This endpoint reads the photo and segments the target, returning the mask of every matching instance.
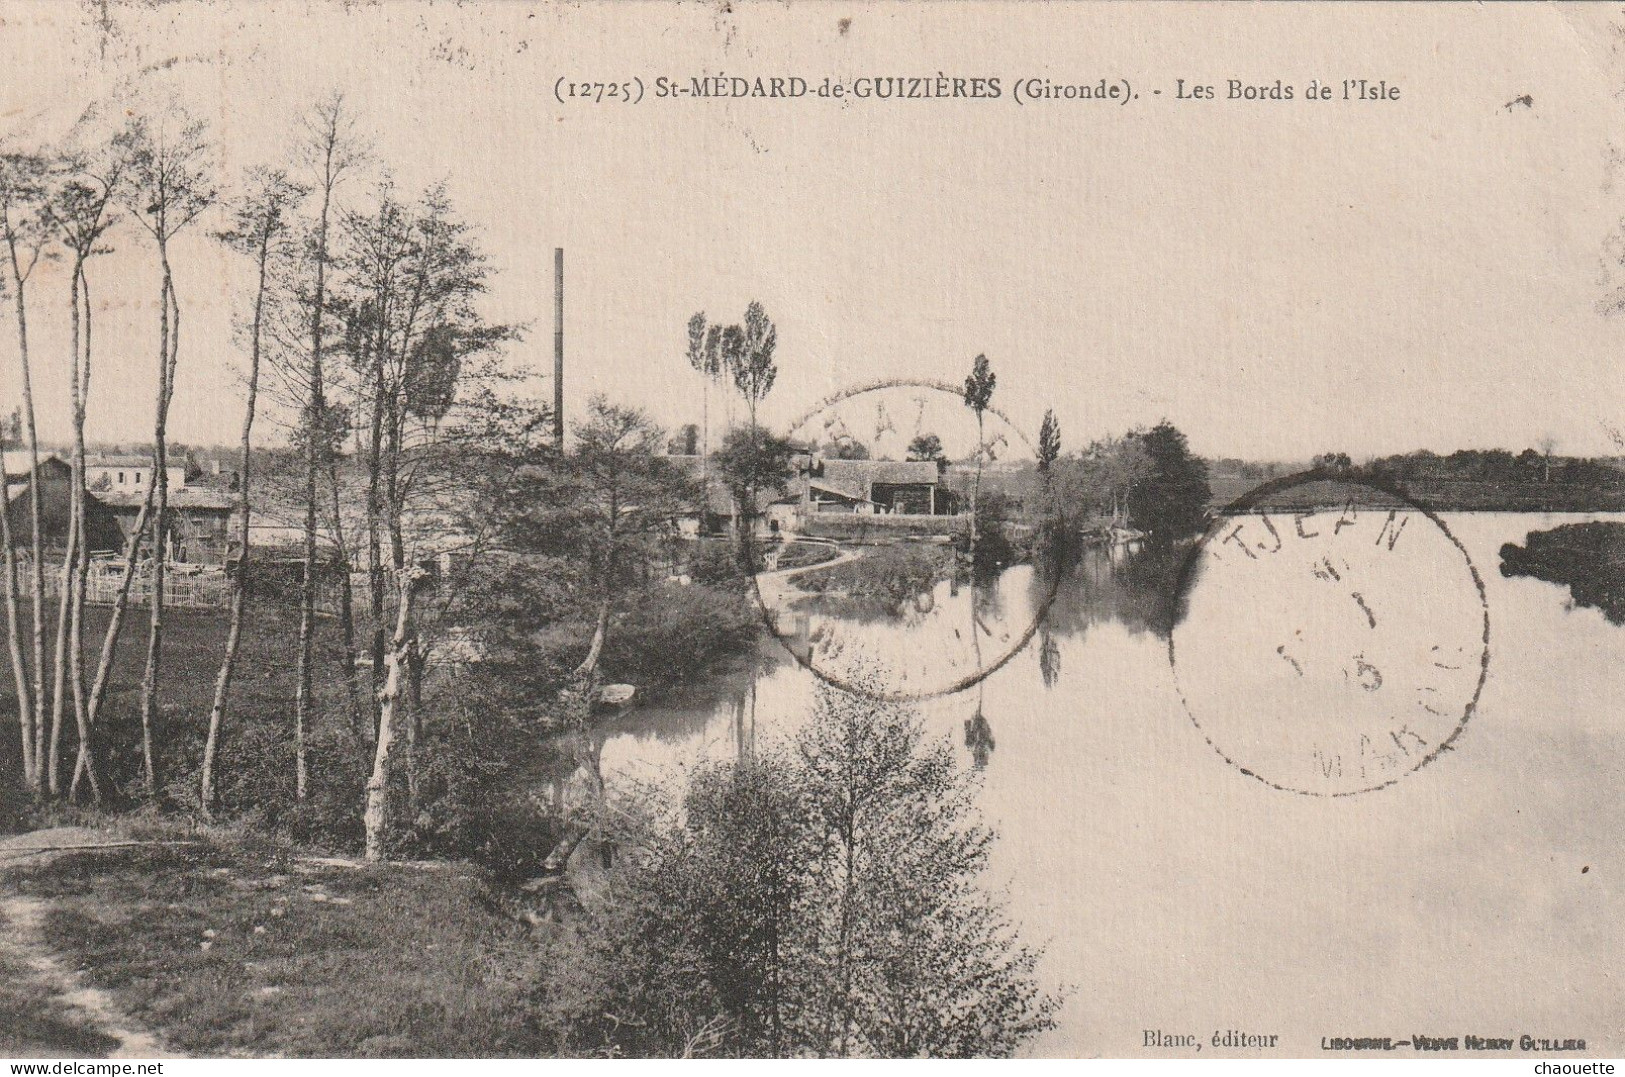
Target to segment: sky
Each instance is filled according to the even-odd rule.
[[[0,139],[21,148],[62,138],[88,112],[111,118],[177,101],[209,125],[226,188],[250,165],[288,162],[298,119],[328,91],[343,91],[379,161],[406,192],[443,180],[498,269],[485,305],[491,319],[530,326],[509,357],[550,394],[553,248],[566,250],[567,410],[573,418],[593,391],[644,406],[669,427],[700,419],[702,384],[684,362],[684,325],[695,310],[731,322],[756,298],[778,324],[780,374],[762,416],[781,425],[840,388],[882,377],[959,381],[982,353],[1000,376],[995,401],[1030,438],[1053,407],[1068,447],[1168,417],[1203,455],[1294,460],[1331,450],[1362,456],[1420,448],[1527,447],[1550,435],[1561,453],[1613,453],[1606,428],[1623,424],[1625,317],[1603,317],[1604,252],[1625,211],[1610,169],[1621,127],[1621,13],[1612,7],[1370,6],[731,4],[232,3],[86,4],[0,1]],[[247,266],[208,240],[204,221],[175,253],[185,327],[171,433],[178,441],[232,443],[241,424],[243,347],[231,326],[247,299]],[[151,249],[127,227],[93,268],[98,361],[90,409],[91,437],[126,442],[150,437],[157,285]],[[1000,76],[1002,101],[557,101],[556,81],[692,75],[929,76]],[[65,273],[45,266],[29,298],[44,433],[67,434]],[[1400,100],[1370,103],[1173,101],[1177,79],[1223,87],[1228,77],[1269,84],[1382,77],[1403,88]],[[1027,74],[1069,83],[1125,78],[1142,96],[1129,104],[1015,104],[1009,86]],[[0,334],[0,395],[16,396],[15,349],[9,315]],[[358,173],[341,193],[348,205],[365,206],[375,177]]]

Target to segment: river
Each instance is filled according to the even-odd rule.
[[[1144,1055],[1144,1029],[1198,1035],[1208,1055],[1216,1029],[1280,1035],[1290,1054],[1318,1049],[1320,1036],[1537,1035],[1625,1048],[1625,1018],[1616,977],[1625,904],[1618,859],[1625,794],[1625,630],[1570,602],[1566,587],[1499,575],[1498,547],[1531,531],[1608,514],[1462,514],[1442,517],[1480,572],[1491,617],[1491,661],[1475,715],[1448,753],[1384,790],[1335,799],[1281,793],[1227,765],[1194,726],[1174,687],[1160,596],[1137,585],[1134,557],[1095,551],[1058,587],[1045,629],[976,688],[920,703],[929,730],[951,738],[968,766],[984,765],[983,809],[999,832],[991,882],[1008,883],[1013,912],[1029,940],[1047,946],[1043,975],[1072,989],[1056,1030],[1030,1046],[1032,1055]],[[815,690],[816,679],[769,639],[754,658],[627,715],[612,726],[601,755],[606,776],[669,781],[697,761],[792,732]],[[837,675],[872,661],[893,670],[891,683],[926,692],[964,673],[968,656],[969,592],[941,593],[902,622],[791,614],[799,648]],[[1029,566],[1008,569],[979,603],[985,663],[1019,640],[1047,591]],[[966,722],[981,708],[992,744],[966,747]]]

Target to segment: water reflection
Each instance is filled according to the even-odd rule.
[[[1398,918],[1380,912],[1393,894],[1453,894],[1468,877],[1478,893],[1548,893],[1552,833],[1573,849],[1609,849],[1621,794],[1594,776],[1625,758],[1625,740],[1603,717],[1625,707],[1625,634],[1595,610],[1572,608],[1558,586],[1494,572],[1500,545],[1581,517],[1487,513],[1449,516],[1448,524],[1483,573],[1496,620],[1496,664],[1472,726],[1456,751],[1390,790],[1336,804],[1276,794],[1224,764],[1192,725],[1173,687],[1165,638],[1179,611],[1172,595],[1184,551],[1091,547],[1061,565],[1015,565],[978,590],[975,617],[998,635],[1055,594],[1046,619],[1026,650],[973,689],[919,704],[929,733],[950,740],[966,765],[987,767],[981,803],[1000,834],[994,870],[1009,881],[1015,915],[1034,936],[1052,939],[1044,966],[1057,981],[1086,985],[1062,1013],[1060,1030],[1035,1048],[1038,1054],[1121,1054],[1138,1048],[1138,1034],[1119,1015],[1142,1010],[1146,982],[1180,984],[1166,1020],[1198,1023],[1230,1006],[1238,969],[1275,986],[1297,1028],[1337,1018],[1383,1028],[1426,1006],[1426,993],[1448,990],[1492,1003],[1494,1017],[1528,1014],[1528,994],[1482,987],[1494,980],[1469,961],[1430,978],[1396,975],[1390,962],[1350,965],[1332,993],[1319,975],[1327,947],[1355,949],[1382,933],[1396,954],[1422,951],[1464,931],[1503,938],[1544,975],[1557,980],[1597,942],[1583,932],[1557,939],[1503,903],[1429,902]],[[770,638],[753,658],[643,705],[602,728],[601,762],[608,781],[680,781],[695,761],[763,748],[798,729],[818,684]],[[813,632],[872,647],[878,660],[930,669],[953,655],[969,667],[976,637],[991,661],[1000,649],[981,628],[971,636],[970,587],[942,584],[929,616],[860,626],[807,610],[798,641]],[[1534,1019],[1573,1020],[1559,1000],[1534,1012]],[[1323,933],[1278,930],[1306,917],[1328,926]],[[1221,904],[1229,914],[1191,917],[1189,910]],[[1606,910],[1625,915],[1617,893],[1609,891]],[[1305,833],[1329,854],[1305,851]],[[1586,707],[1574,706],[1576,684],[1584,687]],[[1603,810],[1575,798],[1604,796]]]
[[[965,746],[970,750],[974,766],[979,769],[986,768],[991,753],[996,746],[990,724],[979,706],[973,717],[965,721]]]
[[[1095,626],[1110,623],[1121,624],[1136,634],[1148,632],[1166,639],[1178,615],[1177,580],[1189,546],[1157,547],[1133,542],[1125,544],[1082,547],[1061,569],[1062,577],[1044,625],[1045,636],[1079,637]],[[1051,584],[1042,571],[1035,573],[1029,586],[1035,597],[1049,594]],[[1053,686],[1046,674],[1045,685]]]

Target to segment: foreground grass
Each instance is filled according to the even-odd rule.
[[[63,1011],[50,1005],[40,977],[19,954],[8,947],[0,947],[0,1057],[12,1058],[81,1057],[104,1057],[119,1045],[116,1039],[94,1028],[83,1014]],[[0,933],[14,933],[14,927],[0,916]]]
[[[523,1056],[550,1053],[525,1020],[534,949],[524,930],[486,905],[480,881],[455,865],[431,869],[408,865],[348,866],[302,861],[275,847],[209,845],[80,855],[12,874],[8,886],[50,902],[46,941],[95,985],[111,992],[123,1008],[185,1053],[209,1056]],[[0,988],[0,1024],[37,1044],[51,1038],[70,1046],[75,1029],[58,1029]]]

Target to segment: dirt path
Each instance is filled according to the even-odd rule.
[[[861,551],[844,546],[836,558],[815,564],[763,572],[755,576],[756,588],[763,606],[770,610],[776,610],[783,599],[794,594],[801,593],[792,581],[797,576],[818,569],[826,569],[861,557]]]
[[[182,1057],[122,1011],[109,993],[91,985],[45,943],[44,924],[50,906],[45,900],[0,889],[0,974],[6,982],[0,989],[0,1014],[6,1027],[0,1034],[0,1054],[22,1057],[60,1058],[64,1055],[136,1059]],[[120,840],[92,830],[65,828],[35,832],[0,841],[0,887],[4,887],[6,867],[36,864],[81,850],[129,848],[149,843]]]

